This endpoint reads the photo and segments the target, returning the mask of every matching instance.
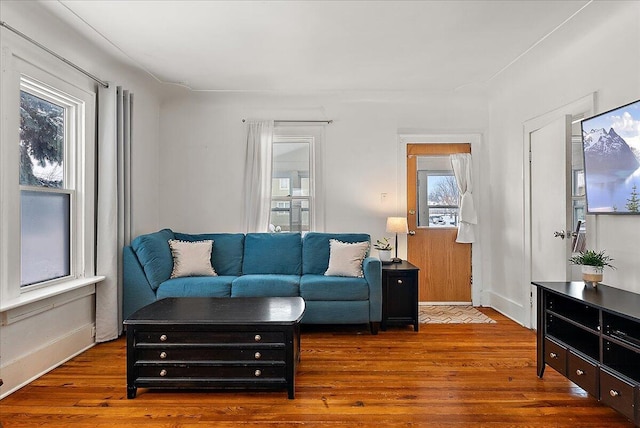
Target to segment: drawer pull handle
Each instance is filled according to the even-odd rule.
[[[577,375],[580,376],[584,375],[585,374],[583,370],[577,369],[576,372]]]
[[[260,359],[262,356],[260,352],[256,352],[254,355],[255,359]]]
[[[159,356],[160,356],[161,359],[166,359],[167,355],[167,353],[163,351],[164,352],[161,352]]]
[[[257,369],[254,373],[256,377],[260,377],[262,373],[261,370]]]
[[[617,397],[621,394],[617,391],[612,389],[609,392],[610,396],[615,397]]]
[[[254,338],[255,341],[258,342],[262,340],[262,339],[261,335],[257,334],[256,334]]]
[[[167,375],[167,371],[164,369],[163,368],[160,372],[160,376],[163,377]]]
[[[397,282],[399,284],[403,284],[403,281],[400,279],[398,279]]]
[[[551,357],[549,358],[555,359],[559,358],[558,357],[556,353],[552,352],[550,352],[549,356]]]
[[[167,340],[167,336],[164,334],[160,336],[160,341],[165,342]]]

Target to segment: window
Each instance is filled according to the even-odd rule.
[[[0,155],[2,170],[0,191],[5,209],[0,213],[2,270],[0,285],[4,302],[20,298],[24,292],[26,301],[46,295],[46,288],[54,285],[57,292],[84,282],[95,276],[94,264],[95,156],[95,84],[86,79],[71,83],[54,76],[55,66],[47,71],[33,65],[7,49],[2,54],[8,68],[2,70],[2,108],[5,113],[2,118],[3,138]]]
[[[418,216],[418,227],[457,227],[459,214],[459,193],[456,180],[452,170],[448,156],[419,156],[417,164],[417,184],[418,190],[417,194]]]
[[[33,85],[27,79],[21,81],[19,143],[20,148],[19,169],[20,196],[21,266],[20,283],[21,287],[69,276],[71,272],[71,246],[70,242],[72,201],[74,194],[73,180],[65,171],[72,132],[64,132],[69,125],[68,117],[73,117],[74,111],[77,107],[61,100],[54,91]]]
[[[313,142],[313,137],[280,137],[274,136],[272,163],[272,191],[270,225],[271,230],[287,232],[306,232],[311,230],[312,191],[311,187],[312,179],[311,175],[312,169],[311,159]]]

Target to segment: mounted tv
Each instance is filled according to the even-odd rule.
[[[587,214],[640,214],[640,100],[634,102],[581,121],[584,162],[585,185],[587,204]]]

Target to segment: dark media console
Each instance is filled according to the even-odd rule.
[[[640,295],[599,284],[597,288],[585,287],[584,282],[532,282],[537,288],[537,373],[541,379],[547,364],[582,388],[597,399],[618,411],[634,422],[636,426],[640,426]]]

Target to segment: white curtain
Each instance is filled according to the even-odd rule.
[[[450,158],[460,196],[460,213],[458,231],[456,242],[463,243],[471,243],[475,242],[475,226],[477,223],[477,215],[474,204],[472,192],[473,188],[472,177],[472,158],[470,153],[463,153],[461,154],[452,154]]]
[[[106,276],[105,280],[96,286],[96,342],[103,342],[117,338],[122,332],[122,251],[124,246],[129,244],[131,239],[130,167],[131,149],[133,95],[119,87],[110,84],[108,88],[99,88],[98,99],[98,182],[96,274]]]
[[[266,121],[248,122],[246,129],[247,140],[244,185],[244,226],[245,232],[264,232],[268,231],[269,218],[271,209],[272,161],[273,132],[274,121]]]

